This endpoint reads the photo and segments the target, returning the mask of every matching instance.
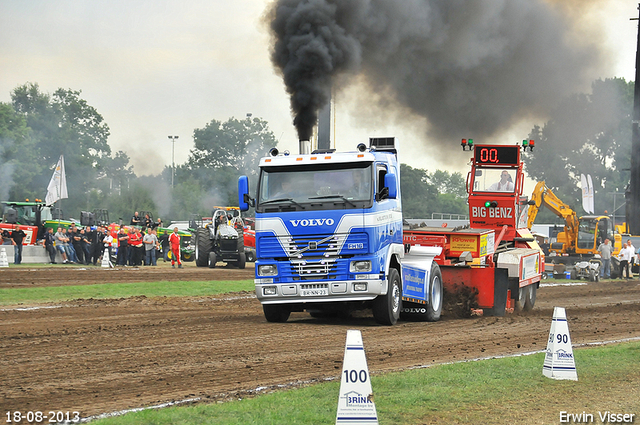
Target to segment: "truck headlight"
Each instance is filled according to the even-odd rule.
[[[262,265],[258,266],[258,276],[276,276],[278,272],[277,269],[277,265],[271,264],[265,264],[267,265]]]
[[[352,261],[350,264],[350,272],[354,273],[369,272],[372,270],[372,264],[370,260],[359,260],[357,261]]]

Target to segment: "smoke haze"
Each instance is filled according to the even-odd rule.
[[[377,111],[393,108],[388,117],[376,117],[381,121],[397,115],[399,110],[427,119],[430,139],[449,142],[462,137],[484,138],[505,130],[525,118],[545,116],[566,95],[585,88],[599,74],[594,70],[603,63],[604,53],[598,50],[597,37],[587,37],[574,31],[576,24],[569,19],[571,9],[539,0],[400,0],[280,0],[274,3],[266,17],[270,25],[272,37],[272,62],[281,73],[290,96],[294,123],[300,139],[308,139],[316,123],[318,110],[326,104],[332,89],[340,90],[339,84],[351,84],[356,76],[374,96],[362,94],[360,101],[368,111],[374,98],[381,103]]]

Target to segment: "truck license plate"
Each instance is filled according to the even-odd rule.
[[[316,289],[305,289],[301,290],[301,296],[325,296],[329,295],[328,290],[328,288],[320,288]]]

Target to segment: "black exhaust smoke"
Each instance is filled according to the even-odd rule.
[[[598,49],[598,34],[579,37],[572,33],[571,13],[563,13],[562,2],[539,0],[482,1],[474,0],[275,0],[266,16],[272,33],[272,61],[282,74],[288,92],[299,140],[309,139],[316,124],[319,110],[327,103],[332,85],[338,91],[338,84],[348,82],[348,76],[359,74],[369,87],[367,91],[385,95],[379,97],[384,104],[385,117],[407,115],[392,113],[391,105],[427,119],[432,138],[450,145],[450,141],[470,134],[479,139],[505,129],[525,117],[544,116],[565,96],[586,87],[597,74],[593,70],[607,63]],[[368,106],[372,101],[369,94],[362,102]],[[580,7],[593,7],[597,0]]]
[[[335,76],[356,67],[360,61],[360,43],[338,23],[339,6],[333,2],[322,0],[282,0],[275,3],[269,16],[271,20],[271,29],[274,40],[272,60],[282,73],[287,90],[291,97],[291,106],[294,117],[294,125],[297,130],[299,140],[310,140],[318,118],[318,111],[328,103],[331,96],[332,81]]]

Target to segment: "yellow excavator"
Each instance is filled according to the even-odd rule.
[[[551,189],[546,186],[545,181],[539,181],[536,186],[528,203],[527,227],[531,229],[539,210],[543,205],[565,221],[565,227],[563,232],[558,233],[556,242],[551,244],[549,251],[563,257],[565,262],[587,259],[598,253],[597,248],[607,237],[613,245],[614,250],[613,255],[617,255],[622,247],[622,237],[614,228],[611,218],[605,215],[589,215],[578,217],[575,211],[556,196]]]

